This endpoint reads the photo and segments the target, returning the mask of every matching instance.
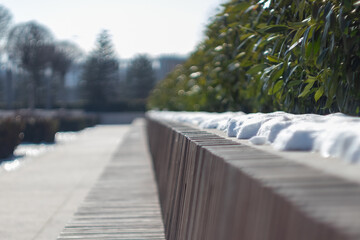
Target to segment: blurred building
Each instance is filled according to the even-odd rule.
[[[178,65],[184,63],[187,58],[186,56],[176,55],[162,55],[154,59],[154,66],[156,74],[157,81],[159,81],[163,79]]]
[[[82,100],[79,86],[83,71],[82,64],[83,63],[76,63],[71,66],[71,67],[65,76],[65,100],[66,104],[75,104]]]
[[[131,61],[131,59],[120,59],[119,62],[119,75],[120,81],[126,81],[126,77],[127,69]]]
[[[184,63],[187,58],[187,56],[173,54],[171,55],[161,55],[152,59],[153,64],[153,68],[156,75],[156,80],[159,81],[163,79],[179,64],[180,64]],[[120,80],[125,82],[127,69],[132,59],[121,59],[120,61],[120,65],[119,69],[120,73]]]
[[[17,99],[16,96],[19,95],[19,89],[18,91],[19,85],[24,85],[24,82],[20,80],[26,77],[24,71],[23,71],[14,65],[8,62],[1,62],[0,65],[0,94],[2,97],[0,100],[0,104],[1,108],[11,109],[12,108],[16,105],[19,100],[26,101],[26,97],[25,99]]]

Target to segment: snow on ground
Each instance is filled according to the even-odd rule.
[[[352,163],[360,163],[360,118],[348,116],[341,113],[330,114],[325,116],[313,114],[293,114],[282,112],[245,114],[241,112],[210,113],[204,112],[181,112],[159,111],[151,111],[147,113],[154,118],[187,123],[193,124],[205,129],[218,129],[226,132],[229,137],[235,137],[239,139],[248,139],[252,144],[261,145],[267,144],[272,145],[275,149],[283,151],[311,151],[318,152],[325,157],[338,157],[346,160]]]

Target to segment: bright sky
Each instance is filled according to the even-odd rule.
[[[16,23],[34,20],[48,27],[58,40],[71,40],[75,42],[85,50],[89,51],[93,49],[97,34],[103,29],[108,29],[113,38],[113,42],[120,58],[129,58],[138,53],[147,53],[153,56],[173,53],[186,54],[194,50],[197,44],[203,39],[205,27],[209,18],[215,14],[215,9],[225,0],[105,0],[8,0],[0,0],[0,4],[6,6],[11,12]]]

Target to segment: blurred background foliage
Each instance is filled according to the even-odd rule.
[[[146,111],[146,100],[156,81],[163,78],[177,63],[181,63],[185,60],[185,56],[169,55],[164,54],[156,57],[151,57],[145,54],[139,54],[130,59],[120,59],[117,54],[109,31],[103,30],[99,32],[92,51],[87,54],[72,41],[60,41],[55,38],[51,31],[44,25],[35,21],[13,24],[11,11],[0,4],[0,109],[22,109],[26,108],[33,109],[80,109],[93,112]]]
[[[358,115],[360,103],[360,18],[359,11],[360,1],[342,0],[323,1],[305,0],[270,0],[250,1],[234,0],[222,5],[222,10],[213,18],[206,31],[206,37],[183,65],[179,66],[162,81],[157,84],[150,97],[148,107],[154,109],[209,111],[241,110],[246,112],[283,110],[296,113],[306,113],[310,112],[323,114],[340,111],[349,114]]]

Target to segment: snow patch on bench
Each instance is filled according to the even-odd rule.
[[[282,151],[314,151],[318,152],[325,157],[338,157],[346,160],[352,163],[360,163],[360,117],[353,117],[340,113],[326,115],[306,114],[292,114],[284,112],[262,113],[256,113],[246,114],[242,112],[229,112],[219,113],[195,112],[149,111],[148,115],[154,118],[193,124],[205,129],[218,129],[226,132],[229,137],[235,137],[239,139],[248,139],[252,143],[258,145],[270,144],[276,149]]]

